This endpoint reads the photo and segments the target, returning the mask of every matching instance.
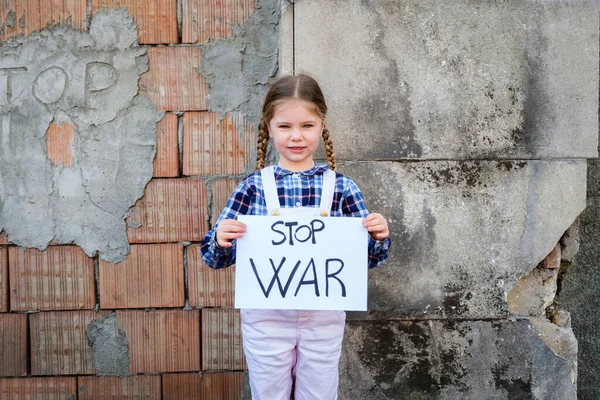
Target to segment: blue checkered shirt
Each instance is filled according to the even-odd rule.
[[[233,247],[223,248],[217,245],[215,239],[216,226],[224,219],[235,219],[239,214],[246,215],[268,215],[260,171],[256,171],[241,181],[230,197],[226,206],[212,229],[208,232],[202,241],[201,248],[202,257],[208,266],[216,269],[226,267],[235,263],[236,240],[232,241]],[[294,172],[275,166],[274,172],[278,195],[281,207],[316,207],[320,202],[323,183],[323,172],[328,169],[328,165],[318,163],[312,169],[300,172]],[[365,218],[369,213],[364,203],[363,195],[353,180],[337,172],[333,202],[330,215],[334,217],[344,216]],[[369,268],[376,267],[386,260],[391,242],[389,238],[383,241],[376,241],[369,236]]]

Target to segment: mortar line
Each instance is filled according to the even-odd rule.
[[[26,353],[26,359],[27,357],[26,365],[27,375],[32,375],[31,364],[31,347],[32,349],[31,340],[31,335],[30,318],[30,314],[26,314],[26,331],[27,335],[26,346],[27,346]]]
[[[184,279],[184,309],[191,309],[191,307],[189,301],[189,285],[188,254],[189,244],[187,247],[184,243],[183,253],[183,257]]]
[[[6,301],[7,311],[10,312],[11,308],[11,299],[10,292],[11,294],[10,269],[10,253],[8,245],[6,248],[6,257],[7,265],[6,272],[7,270],[6,279],[6,284],[7,292]]]
[[[495,317],[485,318],[453,318],[445,317],[423,318],[395,318],[373,319],[354,319],[348,316],[346,320],[348,322],[365,322],[370,323],[387,322],[391,322],[395,321],[400,322],[423,322],[434,321],[457,322],[474,322],[481,321],[485,322],[506,321],[512,321],[529,320],[529,316],[517,316],[512,316],[493,318]]]
[[[503,161],[520,161],[524,162],[539,161],[580,161],[595,160],[595,158],[569,157],[538,158],[510,158],[466,158],[462,159],[440,158],[413,158],[383,159],[379,159],[375,158],[371,159],[339,159],[338,162],[360,162],[358,163],[374,162],[408,163],[429,162],[463,162],[494,161],[502,162]],[[317,160],[325,160],[320,158]]]
[[[178,177],[183,177],[183,113],[177,115],[177,130],[178,140],[177,138],[178,146],[179,161],[178,164]]]
[[[182,29],[183,9],[183,5],[182,0],[177,0],[176,7],[177,28],[178,30],[178,43],[182,45]]]
[[[87,0],[86,9],[86,17],[85,30],[89,32],[90,26],[91,26],[92,12],[92,1],[94,0]]]
[[[95,305],[94,312],[99,312],[100,310],[100,288],[99,267],[99,257],[97,254],[94,258],[94,276],[95,296],[95,300],[96,304]]]

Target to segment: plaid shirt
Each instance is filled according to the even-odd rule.
[[[201,248],[202,257],[208,266],[216,269],[226,267],[235,263],[236,240],[232,242],[234,246],[227,248],[222,248],[216,244],[215,237],[216,228],[222,219],[235,219],[238,214],[247,215],[268,215],[260,171],[256,171],[247,177],[239,184],[230,197],[225,208],[219,217],[215,225],[206,235],[202,241]],[[315,207],[320,203],[323,181],[323,172],[329,168],[326,164],[316,164],[312,169],[300,172],[294,172],[275,166],[274,172],[278,195],[281,207]],[[364,203],[363,196],[354,181],[343,175],[336,172],[336,179],[334,195],[331,212],[331,216],[366,217],[369,213]],[[386,260],[391,242],[389,238],[383,241],[376,241],[369,236],[369,268],[376,267]]]

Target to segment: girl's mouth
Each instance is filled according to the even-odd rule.
[[[302,152],[304,149],[304,147],[288,147],[289,150],[293,152]]]

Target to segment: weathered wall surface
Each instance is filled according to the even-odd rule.
[[[564,276],[558,298],[558,304],[563,308],[571,312],[573,330],[579,342],[580,354],[578,362],[578,394],[580,399],[597,398],[600,394],[600,342],[599,338],[600,326],[600,297],[598,293],[600,282],[599,264],[600,256],[600,227],[597,223],[600,219],[600,163],[596,160],[589,160],[588,165],[587,208],[579,218],[577,239],[579,246],[579,250],[572,259],[567,258],[562,261],[569,268]]]
[[[597,157],[598,129],[598,3],[590,1],[537,2],[435,1],[336,1],[298,0],[294,8],[294,71],[312,73],[323,85],[331,110],[327,123],[335,143],[341,171],[357,179],[371,208],[390,217],[394,245],[388,264],[370,272],[369,312],[349,314],[343,362],[341,396],[348,399],[384,399],[388,398],[459,399],[576,398],[577,343],[555,299],[562,246],[555,246],[586,205],[586,158]]]
[[[123,260],[129,249],[124,221],[129,209],[143,194],[143,189],[151,177],[156,145],[155,125],[164,114],[157,112],[147,96],[137,96],[139,75],[148,70],[144,47],[138,47],[138,33],[130,15],[123,9],[98,12],[91,22],[89,33],[63,26],[10,40],[0,47],[0,69],[2,73],[2,98],[0,102],[0,229],[4,229],[13,243],[26,247],[46,248],[51,241],[59,243],[77,243],[91,257],[98,251],[104,259],[115,262]],[[53,137],[46,134],[52,121],[59,125],[72,124],[74,134],[57,146]],[[49,149],[54,146],[67,155],[66,159],[54,160]]]
[[[0,397],[41,399],[138,398],[144,399],[189,398],[240,399],[245,361],[242,351],[239,313],[233,309],[233,269],[213,272],[199,258],[199,243],[215,217],[241,176],[251,170],[256,135],[250,108],[255,106],[277,68],[280,1],[147,0],[8,0],[0,1]],[[222,98],[239,99],[237,106],[219,107]],[[221,58],[223,53],[234,55],[243,49],[246,55],[235,60]],[[228,79],[239,72],[243,78],[232,86]],[[211,93],[207,82],[216,87]]]
[[[349,313],[341,365],[341,399],[575,399],[578,362],[582,366],[580,395],[597,395],[594,357],[596,324],[582,324],[589,306],[580,297],[596,288],[593,262],[579,275],[570,275],[560,260],[573,260],[573,236],[562,236],[586,206],[586,159],[598,156],[598,4],[592,0],[539,1],[295,0],[147,0],[5,0],[0,5],[0,229],[0,308],[0,395],[45,398],[241,398],[244,365],[238,312],[232,308],[234,268],[213,272],[199,258],[199,243],[242,175],[253,169],[255,130],[261,100],[275,73],[309,72],[322,83],[330,110],[327,122],[334,139],[340,170],[356,179],[372,209],[388,216],[394,243],[389,263],[369,274],[369,313]],[[594,236],[582,242],[581,261],[594,259]],[[565,310],[575,309],[574,324],[584,350],[577,360],[577,344]],[[583,214],[582,230],[598,220]],[[594,195],[588,199],[588,213],[595,213]],[[588,292],[577,289],[583,279]]]

